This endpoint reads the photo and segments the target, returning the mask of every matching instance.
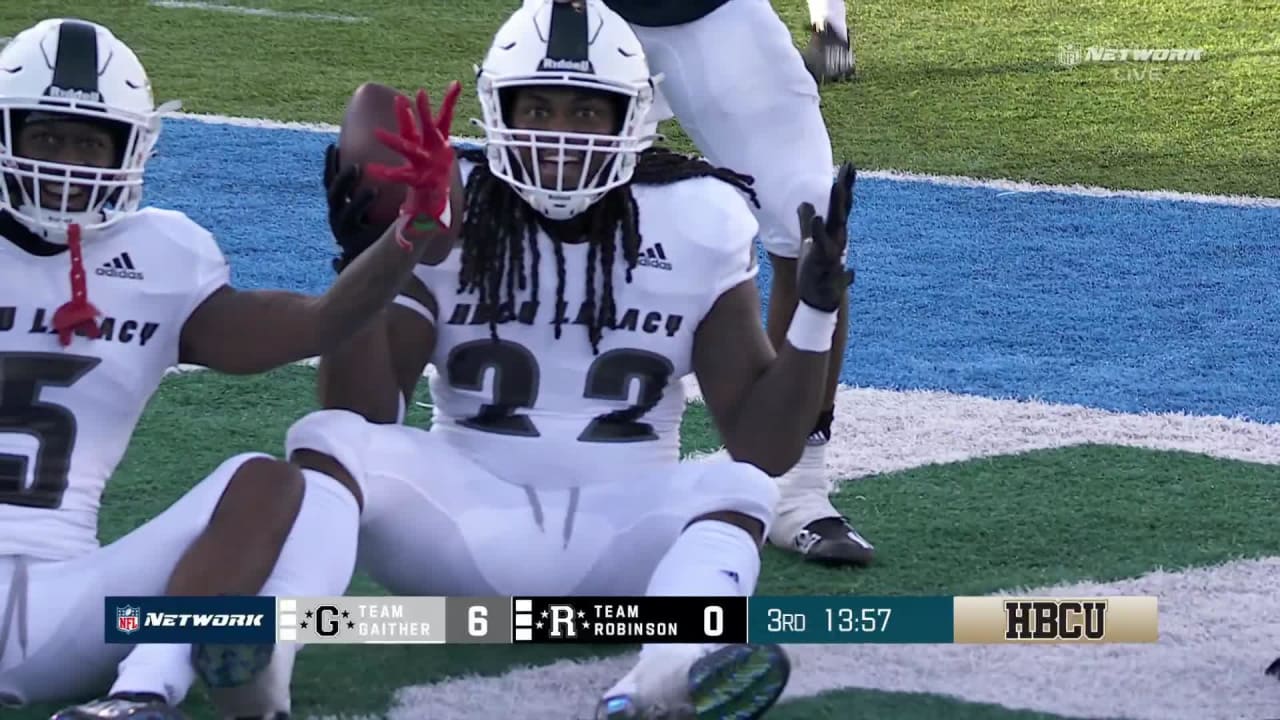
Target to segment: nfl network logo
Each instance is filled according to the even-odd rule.
[[[1057,53],[1057,59],[1059,64],[1069,68],[1080,64],[1083,58],[1083,54],[1080,48],[1069,44],[1060,46]]]
[[[139,628],[140,608],[133,606],[126,606],[122,607],[118,607],[116,613],[117,621],[116,625],[118,631],[126,634],[130,634],[137,631]]]

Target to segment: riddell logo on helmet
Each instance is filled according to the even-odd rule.
[[[100,102],[102,98],[101,93],[97,91],[88,91],[72,89],[67,89],[55,86],[49,86],[46,91],[46,96],[88,101]]]
[[[587,73],[593,73],[593,66],[589,60],[571,60],[544,58],[540,63],[539,70],[566,70]]]

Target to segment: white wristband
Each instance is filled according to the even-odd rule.
[[[824,312],[811,307],[803,302],[799,302],[791,320],[785,339],[796,349],[808,352],[826,352],[831,349],[837,322],[837,312]]]

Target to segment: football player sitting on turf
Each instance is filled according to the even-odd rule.
[[[457,166],[466,191],[460,245],[436,266],[420,265],[393,307],[320,365],[323,409],[299,420],[287,434],[293,462],[359,484],[364,497],[359,554],[361,566],[393,593],[409,595],[748,595],[757,585],[760,555],[779,491],[768,471],[785,472],[798,458],[821,399],[837,306],[853,277],[841,263],[854,173],[845,165],[831,190],[826,223],[807,205],[798,214],[813,244],[800,262],[800,305],[783,346],[775,353],[759,319],[750,179],[668,151],[643,150],[649,140],[639,133],[655,87],[639,43],[627,23],[596,0],[569,4],[548,2],[517,11],[498,32],[477,78],[487,150],[462,153]],[[605,693],[599,711],[602,717],[759,717],[780,695],[790,668],[777,646],[648,645],[635,669]],[[724,442],[742,462],[680,462],[678,430],[686,401],[679,378],[693,371]],[[398,424],[428,362],[440,371],[431,386],[436,415],[430,432]],[[339,232],[345,260],[361,253],[359,233]]]
[[[168,368],[181,361],[235,374],[256,373],[325,352],[390,301],[436,233],[417,235],[406,253],[392,228],[323,296],[232,289],[227,264],[211,234],[181,213],[140,207],[145,167],[159,135],[164,108],[156,109],[147,75],[134,53],[104,26],[54,18],[17,34],[0,56],[0,213],[0,705],[72,700],[109,691],[110,698],[62,711],[55,718],[159,720],[182,717],[176,707],[200,673],[226,698],[270,657],[271,649],[104,643],[104,595],[326,595],[344,592],[354,564],[359,507],[354,493],[333,480],[257,453],[240,454],[224,462],[161,515],[108,546],[100,548],[96,534],[102,491],[120,461],[145,405]],[[288,710],[287,676],[274,708],[224,707],[226,714],[248,716]],[[415,193],[448,193],[448,174],[419,181]],[[175,479],[185,477],[189,468],[173,467]]]

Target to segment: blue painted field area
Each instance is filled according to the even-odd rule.
[[[940,389],[998,397],[1032,397],[1125,411],[1172,411],[1243,416],[1266,422],[1280,422],[1280,249],[1280,209],[1254,209],[1193,203],[1097,198],[1051,193],[1011,194],[989,189],[864,179],[858,182],[851,255],[859,276],[854,289],[852,343],[845,359],[844,382],[859,386]],[[320,169],[329,134],[170,121],[151,172],[149,202],[185,211],[218,235],[240,285],[320,291],[330,282],[333,249],[325,218]],[[767,265],[760,280],[767,291]]]

